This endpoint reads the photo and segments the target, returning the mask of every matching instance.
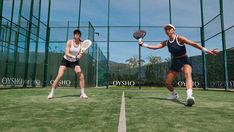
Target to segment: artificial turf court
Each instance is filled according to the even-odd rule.
[[[71,88],[60,88],[56,93],[56,97],[52,100],[46,99],[50,88],[33,88],[29,89],[8,89],[0,90],[0,132],[11,131],[20,131],[24,132],[28,131],[32,132],[57,131],[92,132],[114,132],[118,130],[119,117],[122,92],[125,92],[126,128],[128,132],[179,132],[189,131],[192,132],[205,131],[209,132],[234,131],[234,92],[212,91],[194,90],[194,95],[196,99],[196,104],[192,107],[185,107],[183,103],[185,102],[185,96],[183,88],[177,89],[181,99],[177,102],[163,99],[168,96],[168,91],[164,88],[143,88],[140,90],[133,88],[129,89],[125,88],[96,89],[94,88],[86,89],[86,93],[91,97],[87,100],[81,100],[79,97],[79,90]]]

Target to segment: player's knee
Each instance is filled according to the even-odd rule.
[[[80,76],[80,80],[83,81],[84,81],[84,76]]]
[[[82,80],[84,80],[84,76],[83,73],[79,73],[78,76],[79,74],[79,79]]]

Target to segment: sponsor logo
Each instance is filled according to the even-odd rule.
[[[69,80],[60,80],[59,85],[60,86],[70,86],[71,85],[71,81]],[[54,81],[55,80],[50,80],[50,84],[52,85]]]
[[[226,85],[226,82],[221,81],[217,81],[215,82],[210,82],[208,83],[208,87],[219,88],[224,88],[227,84],[230,88],[234,88],[234,81],[228,81]],[[193,84],[194,87],[203,87],[201,86],[205,84],[203,83],[201,83],[197,81],[194,81]],[[177,86],[181,87],[185,87],[185,85],[186,85],[184,81],[178,81],[177,84]]]
[[[113,81],[113,85],[118,86],[135,86],[135,81]]]
[[[3,77],[1,81],[2,84],[5,85],[26,85],[24,84],[29,85],[35,84],[33,85],[37,86],[40,86],[41,83],[40,80],[25,80],[21,78],[17,78]]]
[[[187,84],[183,81],[178,81],[177,84],[179,87],[185,87],[186,85]],[[196,81],[194,81],[193,84],[194,87],[199,87],[200,85],[200,83]]]

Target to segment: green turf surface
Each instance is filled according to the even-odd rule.
[[[140,90],[132,88],[130,89],[119,88],[103,89],[87,89],[86,93],[91,97],[87,100],[83,100],[79,98],[79,89],[63,88],[56,91],[56,98],[48,101],[47,96],[49,89],[36,88],[34,89],[16,89],[0,90],[0,132],[10,131],[35,132],[54,131],[95,132],[117,132],[122,91],[124,90],[125,94],[127,129],[128,132],[155,132],[159,131],[166,132],[196,132],[200,131],[213,132],[234,131],[234,92],[211,91],[195,90],[194,95],[196,99],[196,104],[192,107],[186,107],[182,104],[185,102],[185,92],[182,88],[178,89],[180,96],[179,102],[175,102],[163,99],[168,95],[168,91],[164,88],[144,88]]]
[[[178,91],[180,96],[179,102],[163,99],[169,94],[165,89],[145,90],[134,92],[136,91],[125,91],[125,97],[127,121],[127,131],[134,132],[155,132],[153,131],[162,132],[225,132],[229,132],[234,130],[234,93],[232,92],[210,91],[194,90],[194,96],[197,103],[192,107],[185,107],[184,105],[186,97],[184,89],[180,88]]]
[[[59,89],[56,93],[56,98],[52,100],[48,100],[47,95],[50,89],[46,89],[34,89],[0,90],[0,102],[1,106],[0,111],[0,132],[9,131],[19,131],[23,132],[27,131],[32,132],[40,132],[47,131],[64,132],[68,131],[79,132],[89,132],[93,131],[100,132],[105,132],[116,131],[118,127],[119,110],[120,102],[120,97],[123,91],[117,91],[113,92],[110,90],[95,90],[97,89],[86,90],[88,95],[91,97],[87,100],[81,100],[79,97],[79,89]]]

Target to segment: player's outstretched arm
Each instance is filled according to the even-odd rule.
[[[215,55],[219,53],[218,49],[216,48],[212,50],[209,50],[197,43],[191,40],[190,40],[183,36],[178,36],[178,41],[181,43],[190,45],[198,49],[203,51],[204,52],[208,54]]]
[[[157,49],[158,49],[162,48],[166,46],[166,41],[164,41],[158,44],[154,45],[147,44],[143,42],[139,42],[138,44],[143,47],[156,50]]]

